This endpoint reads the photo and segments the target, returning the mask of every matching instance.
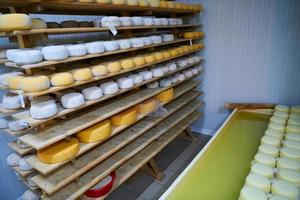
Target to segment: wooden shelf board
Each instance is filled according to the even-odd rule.
[[[9,135],[16,137],[22,136],[26,134],[33,129],[30,129],[32,128],[22,131],[15,132],[10,130],[11,129],[2,129],[2,131]]]
[[[69,198],[76,198],[83,194],[84,192],[97,183],[106,176],[140,151],[167,131],[199,108],[202,104],[198,100],[194,100],[175,113],[165,119],[154,127],[147,131],[142,136],[138,138],[98,165],[95,163],[92,167],[92,164],[97,157],[101,156],[102,152],[98,151],[93,151],[94,155],[90,156],[85,155],[84,158],[87,162],[81,162],[77,160],[75,162],[70,168],[60,170],[61,173],[57,172],[55,173],[54,182],[44,182],[46,187],[52,185],[60,185],[61,189],[50,197],[56,199],[57,197],[66,199]],[[79,177],[75,174],[81,171],[87,171],[87,169],[91,169],[88,172]],[[70,180],[76,178],[76,181],[68,184],[63,183],[68,179]],[[90,180],[91,176],[94,176],[94,174],[97,170],[97,177]],[[37,184],[37,180],[35,177],[31,179]]]
[[[119,50],[115,51],[107,52],[92,54],[88,54],[84,56],[76,57],[69,57],[66,59],[58,61],[43,61],[39,63],[26,65],[17,65],[16,63],[10,62],[6,62],[5,65],[11,67],[17,68],[24,69],[38,68],[51,66],[59,64],[65,63],[82,60],[107,56],[118,54],[146,49],[151,48],[163,46],[167,45],[180,43],[188,41],[190,41],[190,39],[177,39],[175,40],[170,42],[166,42],[159,44],[149,45],[141,47],[136,48],[132,48],[123,50]],[[195,38],[191,40],[199,39],[200,38]]]
[[[23,156],[33,153],[34,153],[34,150],[31,148],[21,148],[18,146],[16,141],[15,141],[8,143],[8,146],[20,155]]]
[[[148,128],[152,127],[156,123],[157,123],[174,112],[178,109],[201,94],[200,92],[189,91],[195,87],[188,88],[181,88],[181,90],[175,90],[175,96],[173,101],[165,107],[168,111],[167,115],[163,116],[164,117],[157,118],[151,123]],[[65,164],[70,161],[53,164],[46,164],[40,161],[39,160],[36,155],[32,155],[25,160],[31,165],[31,166],[44,175],[46,175],[50,173],[61,166]],[[112,136],[105,141],[101,141],[93,143],[81,143],[81,147],[78,153],[73,159],[90,150],[101,143],[105,142],[104,146],[106,145],[107,148],[112,147],[107,145],[111,144],[110,138],[114,141],[116,137],[112,138],[112,137],[116,135],[130,126],[122,126],[120,127],[114,127],[112,134]],[[120,140],[123,142],[118,146],[114,143],[113,149],[107,150],[107,153],[103,154],[103,157],[109,156],[112,151],[116,151],[120,148],[128,143],[130,142],[130,138],[140,133],[133,133],[129,130],[124,132],[130,135],[124,140]],[[138,119],[132,127],[144,125],[143,119],[148,117],[145,115],[140,115]],[[173,109],[173,105],[177,105],[177,107]],[[182,97],[183,93],[187,96]],[[126,134],[122,133],[121,137]],[[147,119],[144,120],[148,123]],[[144,130],[147,128],[146,126]]]
[[[26,178],[31,174],[33,173],[33,170],[29,170],[27,171],[21,170],[18,166],[16,167],[12,167],[13,170],[22,178]]]
[[[21,112],[23,110],[25,109],[12,109],[14,110],[7,109],[3,107],[2,103],[0,103],[0,113],[6,115],[10,115],[14,113]],[[1,87],[0,89],[2,89]]]

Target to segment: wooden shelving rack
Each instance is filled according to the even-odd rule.
[[[163,78],[153,78],[136,85],[132,88],[121,90],[117,93],[112,95],[107,95],[95,101],[86,101],[85,104],[75,109],[66,109],[58,105],[59,111],[55,116],[44,120],[36,120],[31,118],[28,107],[17,110],[7,110],[0,105],[0,112],[4,115],[8,115],[15,119],[21,119],[28,122],[29,126],[27,131],[14,132],[4,129],[5,133],[15,136],[30,147],[22,150],[15,141],[8,144],[10,148],[23,157],[26,156],[26,160],[34,169],[30,171],[22,171],[17,166],[13,168],[24,183],[29,189],[41,191],[41,199],[73,199],[84,198],[83,194],[115,170],[117,176],[113,187],[110,193],[146,164],[152,169],[154,177],[161,180],[163,173],[159,171],[153,158],[157,154],[169,143],[175,138],[181,134],[189,136],[191,141],[196,139],[190,133],[189,126],[202,115],[198,110],[205,103],[196,99],[203,94],[195,89],[202,83],[196,80],[192,80],[193,77],[164,88],[147,89],[145,85]],[[36,151],[55,143],[129,108],[134,106],[172,87],[174,88],[174,100],[163,105],[168,112],[164,115],[158,116],[139,115],[137,121],[129,126],[113,127],[112,136],[104,141],[92,143],[81,143],[79,152],[70,160],[54,164],[45,164],[37,158]],[[4,13],[28,13],[78,15],[107,15],[130,16],[145,15],[169,17],[188,17],[195,16],[202,11],[202,7],[195,9],[160,8],[136,6],[120,6],[108,4],[84,3],[67,0],[12,0],[8,1],[0,0],[0,10]],[[168,48],[182,44],[186,45],[198,42],[200,38],[182,39],[178,37],[180,32],[202,27],[202,24],[186,24],[173,26],[154,26],[118,27],[117,31],[125,38],[132,37],[135,30],[150,34],[160,30],[171,32],[178,38],[173,41],[160,44],[96,54],[91,54],[80,57],[71,57],[61,61],[44,61],[37,64],[19,66],[14,63],[0,59],[0,63],[8,67],[22,69],[28,76],[47,69],[54,72],[62,66],[75,62],[87,62],[102,58],[116,59],[116,56],[128,56],[152,51],[163,48]],[[20,48],[30,48],[35,46],[39,35],[102,32],[109,32],[108,28],[65,28],[45,29],[17,30],[10,32],[0,33],[0,37],[16,38]],[[75,89],[93,83],[101,83],[101,81],[113,79],[130,72],[135,72],[139,70],[152,68],[165,62],[196,53],[203,48],[199,48],[157,62],[91,79],[83,82],[78,82],[65,87],[52,87],[45,91],[34,93],[22,93],[31,100],[39,96],[50,94],[58,97],[62,91],[71,88]],[[167,76],[201,64],[200,62],[176,70],[163,76]],[[35,183],[37,187],[29,186],[26,180],[28,176],[32,176],[31,181]],[[18,91],[0,87],[14,93],[20,93]],[[99,198],[103,199],[107,196]]]

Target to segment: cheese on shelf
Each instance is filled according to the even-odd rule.
[[[165,59],[167,59],[171,57],[172,56],[170,52],[168,51],[163,51],[162,53]]]
[[[263,144],[259,146],[259,152],[271,155],[271,156],[278,157],[279,153],[279,149],[276,147],[272,145],[267,144]]]
[[[146,115],[156,110],[156,100],[154,99],[151,99],[147,100],[143,102],[138,105],[138,113],[145,115]]]
[[[160,87],[168,87],[172,85],[172,81],[169,79],[161,79],[159,82]]]
[[[41,62],[43,60],[43,56],[40,50],[26,49],[17,49],[19,50],[12,51],[11,54],[11,58],[12,62],[16,63],[18,65],[22,65],[33,64]]]
[[[293,113],[289,115],[289,119],[298,119],[299,121],[300,117],[300,114],[296,113]]]
[[[153,78],[153,75],[151,71],[142,71],[138,73],[143,76],[143,80],[148,80]]]
[[[54,116],[58,111],[58,109],[56,103],[54,99],[48,96],[43,96],[45,97],[40,97],[37,99],[31,101],[30,114],[33,119],[45,119]]]
[[[54,61],[64,60],[64,59],[68,58],[69,54],[67,48],[65,46],[61,45],[57,45],[55,46],[51,46],[43,47],[41,51],[42,51],[43,55],[45,60]]]
[[[291,169],[295,170],[300,171],[300,162],[289,158],[281,157],[283,158],[279,158],[277,162],[277,168],[282,168]]]
[[[174,76],[177,77],[178,81],[184,81],[185,79],[185,78],[184,74],[179,73]]]
[[[176,57],[179,53],[177,49],[173,49],[170,51],[171,55],[171,56]]]
[[[77,154],[80,148],[80,146],[79,141],[75,138],[71,138],[67,140],[65,139],[64,139],[58,142],[47,147],[37,151],[37,156],[40,161],[48,164],[52,164],[57,163],[71,159],[71,158]]]
[[[107,4],[111,2],[111,0],[95,0],[96,3],[105,4]]]
[[[274,167],[276,163],[276,161],[274,157],[270,155],[264,153],[260,153],[260,152],[256,154],[255,157],[255,161],[258,163],[269,165],[269,166]]]
[[[286,169],[280,169],[277,175],[277,178],[283,180],[287,181],[297,186],[298,187],[300,187],[300,172],[294,171],[296,170]]]
[[[17,14],[1,14],[0,17],[0,31],[7,31],[20,30],[24,30],[29,29],[32,27],[32,23],[31,19],[28,15],[19,13]]]
[[[138,0],[139,6],[148,6],[149,5],[148,0]]]
[[[46,90],[50,88],[50,81],[48,77],[43,75],[36,75],[38,76],[33,76],[25,77],[20,81],[19,88],[25,92],[27,93],[31,93],[38,92]]]
[[[299,189],[294,185],[286,181],[280,180],[275,180],[272,184],[272,188],[271,190],[272,194],[277,195],[279,195],[288,198],[290,200],[298,200],[300,196],[299,195]]]
[[[287,119],[288,119],[289,114],[287,112],[275,111],[273,114],[273,116],[276,116],[281,117]]]
[[[289,133],[284,137],[288,140],[291,140],[300,142],[300,134],[294,133]]]
[[[94,42],[86,43],[84,45],[87,51],[87,53],[91,54],[102,53],[105,51],[104,46],[102,43],[103,42],[96,42],[98,41]]]
[[[300,150],[295,149],[287,147],[283,147],[280,151],[280,157],[284,157],[292,159],[299,161],[300,161]]]
[[[267,129],[265,132],[266,137],[267,136],[271,136],[276,137],[280,139],[284,138],[283,137],[283,133],[280,131],[275,130],[271,129]]]
[[[112,26],[117,27],[121,25],[120,22],[119,17],[115,16],[106,16],[108,17],[103,17],[101,20],[101,26],[103,27],[107,27]]]
[[[154,82],[148,83],[146,86],[147,88],[154,89],[158,87],[159,87],[159,85],[158,81],[156,81]]]
[[[110,62],[106,64],[106,65],[108,72],[113,73],[121,71],[122,67],[121,68],[121,63],[117,61],[113,61],[115,62]]]
[[[111,122],[113,126],[127,126],[133,124],[137,119],[137,111],[135,107],[133,108],[131,108],[116,115],[111,118]]]
[[[133,23],[130,17],[119,17],[121,27],[122,26],[126,26],[124,27],[132,26]]]
[[[121,78],[117,80],[118,86],[120,89],[126,89],[130,88],[134,86],[134,82],[132,78],[126,77],[125,78]]]
[[[68,51],[69,56],[74,57],[79,56],[83,56],[87,54],[87,50],[85,46],[86,45],[81,44],[77,44],[75,45],[67,45],[66,47]]]
[[[99,86],[102,88],[103,92],[105,95],[109,95],[117,93],[119,90],[118,84],[112,81],[110,82],[104,83]]]
[[[140,74],[133,74],[127,77],[134,79],[133,80],[134,84],[138,84],[142,82],[144,81],[142,80],[144,80],[142,75]]]
[[[90,69],[88,68],[81,68],[79,69],[75,69],[71,71],[72,74],[75,81],[84,81],[88,80],[92,78],[92,73]]]
[[[79,107],[84,104],[84,97],[81,93],[73,92],[74,93],[69,93],[62,96],[61,99],[61,103],[64,108],[75,108]]]
[[[173,34],[162,34],[162,38],[163,42],[169,42],[174,41],[175,38]]]
[[[20,169],[21,170],[25,171],[29,171],[33,169],[33,168],[30,164],[29,165],[23,157],[22,159],[20,159],[18,164]]]
[[[28,145],[21,141],[21,139],[20,141],[18,138],[16,142],[18,147],[22,149],[25,149],[30,148]]]
[[[139,67],[144,65],[146,61],[145,62],[145,57],[143,56],[135,56],[137,57],[133,57],[133,61],[135,64],[135,65]]]
[[[88,143],[101,141],[106,139],[110,137],[112,132],[112,129],[111,124],[109,120],[105,120],[101,122],[84,130],[77,133],[76,132],[76,137],[78,138],[80,142],[84,143]]]
[[[126,0],[126,4],[130,6],[135,6],[139,4],[138,0]]]
[[[244,186],[241,191],[240,193],[239,200],[267,200],[268,198],[266,193],[261,190],[254,187],[248,186]]]
[[[146,26],[153,26],[154,25],[154,21],[152,17],[145,17],[141,18],[143,19],[143,24]]]
[[[145,46],[144,41],[142,38],[133,38],[129,39],[130,42],[132,47],[135,48],[137,48]]]
[[[296,119],[290,118],[287,123],[287,125],[295,125],[300,126],[300,119]]]
[[[18,90],[19,88],[20,83],[23,78],[23,76],[11,76],[13,77],[9,77],[7,78],[8,86],[9,88],[13,90]]]
[[[89,87],[82,90],[82,94],[84,95],[85,100],[91,101],[89,100],[95,100],[101,98],[103,94],[102,91],[103,90],[99,87],[93,86],[95,87]]]
[[[283,142],[283,146],[286,147],[292,148],[295,149],[300,150],[300,142],[292,140],[286,140]]]
[[[144,56],[146,63],[150,64],[155,62],[156,60],[154,55],[152,54],[147,54],[146,56],[145,54],[145,58]]]
[[[152,74],[153,72],[153,77],[162,77],[164,74],[164,72],[162,68],[158,67],[157,68],[151,69]]]
[[[133,23],[134,26],[142,26],[143,24],[143,18],[138,16],[133,16],[135,17],[131,17],[131,19]]]
[[[269,193],[269,192],[271,188],[271,184],[269,179],[265,177],[258,174],[251,173],[247,176],[245,184],[248,186],[251,186],[259,189],[265,192],[265,193]]]
[[[132,59],[128,58],[130,59],[125,59],[120,61],[121,63],[122,69],[130,69],[135,67],[135,65],[133,59]]]
[[[124,5],[126,1],[127,0],[111,0],[111,3],[117,5]]]
[[[272,145],[276,147],[279,147],[280,145],[281,140],[279,138],[272,136],[265,135],[265,137],[264,135],[261,139],[261,143],[263,144]]]
[[[156,99],[161,102],[164,103],[166,103],[172,100],[174,96],[174,92],[173,88],[171,88],[165,91],[160,93],[161,94],[156,95]]]
[[[271,123],[273,122],[269,123],[268,128],[274,130],[282,132],[284,132],[285,128],[285,126],[281,124],[275,123]]]
[[[164,59],[164,57],[162,53],[160,52],[156,52],[152,54],[154,55],[156,61],[160,61]]]
[[[289,107],[285,105],[276,105],[275,107],[275,111],[286,112],[288,113],[289,111]]]
[[[152,42],[151,37],[141,37],[141,40],[142,38],[145,46],[150,45],[152,45]]]
[[[19,95],[10,93],[8,93],[4,95],[2,101],[2,106],[7,109],[12,110],[21,108],[22,104],[21,106],[21,101]]]
[[[274,173],[273,168],[270,167],[270,166],[258,163],[254,163],[251,168],[251,172],[257,174],[258,174],[267,178],[272,179],[274,177]]]
[[[298,106],[292,106],[291,109],[291,113],[300,114],[300,105],[296,105]]]
[[[150,0],[152,1],[148,1],[151,8],[152,7],[159,7],[160,3],[160,1],[158,0]]]
[[[47,28],[47,24],[46,23],[43,19],[37,18],[33,18],[31,19],[32,21],[32,27],[30,28],[35,29],[45,29]]]
[[[19,162],[21,158],[18,154],[14,153],[12,153],[9,155],[8,156],[6,160],[8,165],[12,167],[14,167],[18,166]]]
[[[52,86],[57,87],[66,86],[72,84],[74,81],[72,74],[68,72],[62,72],[60,73],[55,73],[50,76],[50,81]]]
[[[151,41],[152,39],[153,44],[158,44],[162,43],[162,36],[158,35],[152,35],[151,37],[150,35]]]
[[[286,126],[286,132],[291,133],[296,133],[300,134],[300,126],[298,125],[290,125]]]
[[[108,72],[107,67],[104,65],[101,64],[93,66],[90,68],[93,75],[93,76],[97,77],[99,76],[103,76],[107,74]]]
[[[24,120],[17,120],[15,121],[10,121],[8,125],[10,130],[14,132],[22,131],[28,128],[28,123]]]
[[[23,200],[39,200],[40,198],[40,194],[35,191],[36,192],[30,191],[32,190],[28,190],[26,191],[25,191],[21,198]]]
[[[130,40],[126,39],[119,39],[121,40],[117,40],[119,47],[119,49],[123,49],[122,50],[131,48],[131,45]]]

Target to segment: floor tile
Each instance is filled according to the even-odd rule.
[[[163,171],[164,176],[162,180],[161,181],[157,180],[154,181],[162,185],[168,186],[168,183],[172,180],[174,180],[174,178],[176,175],[175,171],[174,171],[167,169]]]
[[[158,183],[154,182],[139,196],[146,200],[153,200],[158,198],[167,188],[164,186]]]
[[[138,196],[126,190],[121,187],[120,187],[116,190],[110,195],[105,199],[110,200],[119,200],[123,199],[130,200],[134,200],[138,198]]]
[[[154,180],[152,177],[145,175],[144,175],[140,172],[137,173],[137,174],[133,176],[129,179],[123,184],[123,188],[130,192],[135,194],[139,196]]]
[[[184,166],[185,166],[187,162],[185,160],[181,160],[177,159],[171,163],[167,168],[169,170],[176,171],[178,170]]]
[[[154,156],[154,160],[158,163],[157,164],[162,171],[166,169],[176,158],[173,158],[172,156],[161,153],[159,154],[155,157]]]

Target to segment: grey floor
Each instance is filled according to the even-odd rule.
[[[196,143],[191,143],[185,140],[178,138],[171,143],[167,146],[154,158],[157,163],[159,168],[165,175],[162,181],[157,181],[152,177],[146,174],[141,171],[139,171],[115,191],[106,199],[111,200],[154,200],[158,199],[171,184],[174,181],[190,162],[204,146],[210,138],[210,136],[204,135],[197,135],[198,139]]]

